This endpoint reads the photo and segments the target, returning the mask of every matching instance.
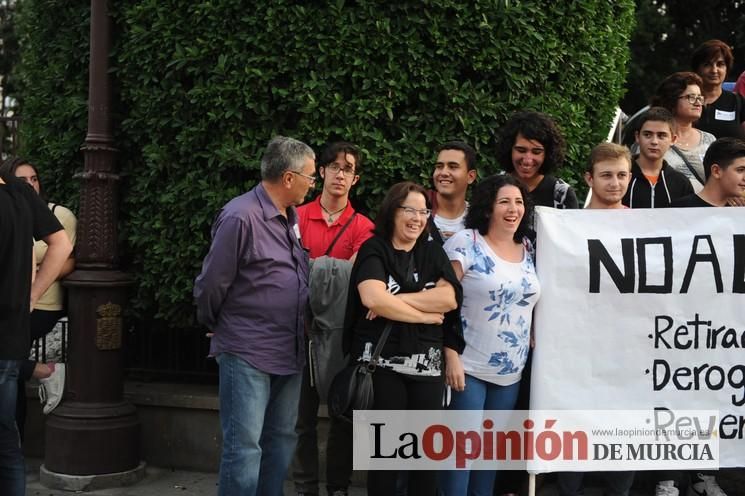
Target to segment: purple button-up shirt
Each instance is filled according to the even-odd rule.
[[[295,208],[289,207],[286,219],[274,205],[263,186],[260,184],[250,191],[230,201],[223,207],[212,228],[212,244],[203,264],[202,271],[195,281],[194,293],[198,320],[213,332],[210,351],[211,355],[226,352],[240,356],[252,366],[266,373],[284,375],[301,372],[304,362],[304,313],[308,297],[308,257],[300,242]]]

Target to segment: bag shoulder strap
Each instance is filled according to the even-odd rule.
[[[393,322],[389,320],[386,325],[379,339],[373,354],[370,361],[367,365],[368,370],[374,371],[377,366],[382,350],[390,334],[392,328]]]
[[[440,232],[434,220],[435,214],[433,213],[428,219],[429,233],[432,239],[441,245],[444,245],[445,241],[442,237]]]
[[[324,254],[328,256],[338,240],[344,232],[349,226],[352,222],[357,214],[356,210],[348,221],[344,224],[340,230],[334,238],[327,249]]]
[[[701,184],[705,184],[706,181],[701,178],[698,173],[692,165],[687,158],[677,147],[673,145],[671,149],[681,158],[688,169]]]

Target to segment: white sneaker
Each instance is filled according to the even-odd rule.
[[[659,481],[656,486],[655,492],[655,496],[679,496],[679,491],[674,485],[674,481],[670,480],[664,481]]]
[[[721,489],[716,480],[715,476],[699,474],[695,477],[699,480],[689,485],[688,494],[690,496],[727,496],[725,492]]]
[[[43,413],[48,414],[56,408],[60,402],[63,396],[65,380],[65,364],[57,363],[54,371],[50,377],[44,379],[40,379],[39,395],[40,401],[44,404]]]

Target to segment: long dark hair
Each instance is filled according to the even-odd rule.
[[[46,201],[46,196],[39,176],[38,169],[31,163],[27,160],[21,157],[10,157],[4,161],[0,167],[0,176],[7,177],[15,177],[15,173],[18,167],[26,165],[32,168],[37,176],[39,191],[39,196]]]

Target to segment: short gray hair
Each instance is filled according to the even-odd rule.
[[[302,172],[304,162],[308,158],[315,160],[315,154],[311,147],[300,141],[289,137],[279,136],[275,136],[268,144],[261,160],[261,175],[263,180],[272,181],[278,180],[285,171],[291,171]]]

